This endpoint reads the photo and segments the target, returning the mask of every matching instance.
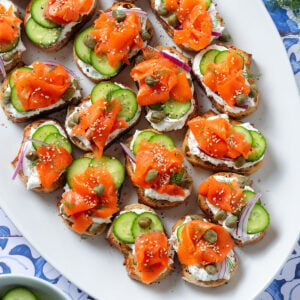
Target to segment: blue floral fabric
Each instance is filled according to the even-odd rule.
[[[48,263],[43,258],[20,234],[12,223],[0,208],[0,275],[9,273],[39,277],[57,286],[66,294],[69,299],[76,300],[86,300],[93,299],[79,289],[63,276]],[[300,91],[300,0],[263,0],[282,38],[284,44]],[[300,299],[300,238],[293,251],[287,260],[283,268],[280,270],[266,290],[261,293],[257,298],[259,300],[296,300]]]

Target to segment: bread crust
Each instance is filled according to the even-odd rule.
[[[224,104],[220,104],[216,101],[214,97],[208,95],[199,75],[194,72],[194,70],[193,69],[193,74],[196,79],[200,85],[202,89],[215,108],[221,113],[225,113],[232,118],[236,119],[240,119],[245,117],[249,115],[255,111],[258,107],[260,99],[260,94],[258,91],[255,98],[254,99],[254,105],[249,107],[243,111],[239,112],[231,112],[226,108]],[[231,49],[238,52],[243,56],[246,68],[248,75],[250,72],[250,67],[251,63],[252,55],[236,47],[235,46],[218,43],[217,45]],[[252,78],[248,78],[248,82],[251,84],[255,84],[255,80]]]
[[[25,139],[30,136],[30,132],[32,128],[35,129],[39,127],[42,124],[49,121],[55,122],[57,126],[59,126],[65,133],[67,137],[67,134],[65,130],[62,126],[56,119],[48,118],[44,118],[35,121],[31,123],[24,128],[24,132],[22,141],[17,155],[11,163],[14,168],[16,168],[18,162],[21,154],[23,144],[25,143]],[[37,187],[30,190],[32,190],[39,193],[49,193],[63,186],[65,182],[65,172],[63,172],[59,178],[55,181],[50,190],[45,190],[45,188],[41,186],[42,187]],[[25,185],[26,185],[28,181],[28,177],[24,175],[23,170],[21,167],[18,173],[18,174]]]
[[[206,197],[205,197],[198,193],[198,197],[197,201],[200,208],[204,213],[212,219],[215,224],[221,225],[214,219],[214,215],[213,213],[207,204]],[[265,230],[261,232],[257,238],[243,242],[240,240],[233,237],[232,238],[234,241],[236,245],[241,247],[246,245],[255,243],[262,239],[265,236],[266,230]],[[230,173],[224,172],[220,172],[213,175],[214,176],[223,176],[228,178],[232,178],[233,177],[238,179],[245,176],[239,174],[228,172]],[[250,186],[252,186],[252,179],[251,182]]]
[[[169,46],[157,46],[154,48],[156,48],[162,51],[165,50],[169,51],[180,57],[180,60],[184,62],[186,64],[191,67],[191,60],[185,56],[179,51],[173,47]],[[193,110],[188,117],[185,122],[184,126],[187,126],[188,121],[194,118],[198,115],[199,110],[198,99],[196,91],[196,89],[194,89],[193,97],[195,101]],[[169,132],[174,131],[176,130],[165,130],[161,132]],[[149,110],[146,106],[146,111],[148,112]],[[139,85],[137,81],[137,86],[139,89]]]
[[[18,123],[22,123],[42,117],[51,113],[59,111],[71,104],[74,104],[78,102],[80,98],[79,97],[75,97],[68,101],[65,101],[61,104],[60,105],[32,116],[16,117],[10,112],[8,110],[4,102],[3,101],[3,94],[6,90],[9,84],[9,79],[11,74],[17,69],[25,65],[22,61],[16,65],[14,69],[10,72],[4,80],[1,87],[0,92],[0,103],[3,110],[7,118],[13,122]]]
[[[212,288],[220,286],[226,284],[231,278],[234,274],[237,269],[238,265],[238,259],[236,254],[234,253],[235,260],[235,264],[233,269],[231,270],[230,274],[230,278],[229,280],[225,279],[221,279],[212,281],[207,281],[197,280],[193,275],[189,273],[187,265],[181,264],[182,272],[182,278],[186,281],[195,285],[203,287]],[[186,217],[191,215],[187,215],[182,217],[176,221],[172,228],[172,233],[174,233],[177,227],[181,225],[184,221]],[[209,222],[211,221],[205,216],[200,214],[196,215],[204,218]]]
[[[73,54],[74,60],[78,68],[85,77],[86,77],[93,82],[96,83],[109,80],[114,77],[118,75],[126,66],[126,64],[123,64],[120,69],[118,73],[112,76],[103,76],[103,78],[97,79],[84,73],[80,65],[79,64],[79,58],[76,54],[75,49],[75,45],[73,45]],[[133,1],[126,1],[124,2],[116,2],[108,9],[104,12],[109,12],[115,9],[120,6],[121,6],[128,9],[137,7],[131,2],[135,2]],[[154,32],[153,26],[149,19],[147,19],[146,27],[151,36],[151,38],[146,42],[148,43],[150,42],[153,36]],[[135,56],[135,55],[130,59],[131,61]],[[78,35],[74,38],[76,39]]]
[[[130,126],[120,133],[106,145],[105,144],[105,149],[107,148],[117,140],[123,135],[125,134],[138,123],[140,119],[142,114],[142,110],[141,109],[138,117],[136,121]],[[90,100],[90,96],[92,95],[88,95],[80,100],[80,103],[77,105],[72,105],[68,106],[65,124],[65,127],[67,127],[67,122],[70,115],[74,112],[75,108],[82,104],[83,103]],[[72,142],[75,145],[80,149],[84,151],[91,151],[91,149],[90,149],[83,144],[80,140],[75,137],[68,134],[69,138]],[[128,89],[135,93],[132,89],[126,86],[126,89]],[[119,83],[113,82],[114,83],[118,84]]]
[[[255,172],[260,168],[263,163],[264,158],[251,166],[250,166],[246,168],[235,169],[227,166],[226,164],[214,165],[209,162],[206,162],[202,160],[197,156],[194,155],[190,153],[190,150],[188,146],[188,137],[190,132],[189,128],[184,138],[184,140],[182,146],[182,150],[184,154],[187,159],[193,166],[200,167],[210,170],[215,171],[220,171],[233,172],[238,173],[244,175],[249,175]],[[211,110],[208,111],[202,115],[202,117],[207,118],[212,116],[216,116],[217,114]],[[235,125],[241,124],[243,122],[232,120],[229,122]]]
[[[136,188],[138,196],[138,202],[156,209],[166,209],[170,208],[175,207],[185,202],[189,197],[189,196],[183,201],[174,201],[172,202],[164,200],[156,200],[152,198],[145,196],[144,191],[145,189],[136,185],[132,182],[133,184]],[[127,173],[130,178],[132,178],[134,171],[129,157],[126,154],[125,164],[125,168]],[[133,137],[131,137],[126,140],[124,144],[129,148]],[[151,128],[147,129],[143,130],[152,131],[157,133],[161,133],[160,132]],[[191,183],[188,188],[191,193],[192,189],[193,183]],[[187,171],[184,167],[185,175],[189,174],[188,173]]]
[[[58,43],[52,44],[54,45],[46,46],[40,45],[33,42],[29,39],[31,43],[37,47],[45,52],[55,52],[59,50],[65,46],[70,40],[74,34],[90,20],[96,11],[97,7],[97,0],[94,0],[94,3],[92,8],[89,14],[85,15],[80,22],[73,27],[71,31],[67,32],[64,39],[63,39]],[[30,10],[34,0],[30,0],[30,1],[27,6],[25,11],[24,22],[24,28],[30,16]]]
[[[132,249],[125,243],[117,239],[113,232],[113,225],[116,219],[120,214],[120,212],[116,217],[108,230],[106,237],[110,245],[115,247],[121,251],[123,253],[124,257],[124,263],[129,276],[133,279],[141,282],[141,272],[137,270],[137,267],[134,255],[132,253]],[[151,212],[157,215],[155,211],[149,207],[145,205],[141,204],[131,204],[126,206],[121,210],[124,211],[129,211],[133,209],[143,209],[147,211]],[[168,270],[162,273],[154,282],[156,282],[166,277],[171,273],[172,269],[168,269]],[[164,232],[167,237],[167,235],[165,229],[164,228]]]

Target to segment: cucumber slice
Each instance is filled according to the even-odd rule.
[[[53,22],[46,19],[45,19],[44,15],[44,11],[47,5],[47,0],[34,0],[31,6],[30,11],[31,15],[35,22],[39,24],[40,26],[51,29],[59,27],[59,24],[57,24]]]
[[[72,146],[68,140],[68,139],[63,136],[59,133],[52,133],[46,137],[45,142],[56,147],[62,147],[66,149],[71,155],[72,152]]]
[[[118,114],[117,117],[127,120],[125,121],[127,122],[134,118],[135,115],[138,109],[138,106],[135,93],[128,89],[119,89],[112,92],[112,99],[114,99],[118,100],[121,104],[121,109]]]
[[[48,124],[40,127],[36,130],[32,136],[33,139],[41,141],[45,141],[47,137],[51,135],[52,134],[59,134],[59,131],[57,127],[53,125]],[[35,149],[36,149],[42,145],[38,143],[34,143],[34,141],[32,144]]]
[[[72,189],[73,185],[72,186],[72,181],[71,179],[76,175],[84,173],[85,171],[89,166],[92,160],[91,158],[87,157],[83,157],[75,160],[74,159],[70,166],[67,167],[67,172],[66,174],[67,182],[70,188]]]
[[[261,205],[257,203],[258,204],[255,204],[250,214],[247,225],[247,233],[250,234],[260,233],[268,227],[270,223],[270,217],[268,211]]]
[[[155,103],[157,104],[152,104],[148,106],[151,110],[160,111],[164,110],[163,109],[163,103]]]
[[[158,134],[150,138],[149,142],[153,143],[158,144],[163,147],[169,150],[171,150],[175,148],[175,146],[174,142],[168,135],[162,134]]]
[[[224,51],[219,52],[216,56],[214,60],[214,63],[219,64],[220,64],[226,61],[227,55],[228,57],[229,52],[228,50],[224,50]]]
[[[25,111],[22,105],[21,100],[20,101],[15,85],[11,90],[11,100],[10,98],[11,103],[16,110],[17,111],[21,113],[23,113],[27,111],[26,109]]]
[[[14,49],[17,45],[19,41],[19,37],[17,37],[13,42],[9,43],[0,43],[0,53],[2,53],[10,51]]]
[[[159,135],[158,134],[152,131],[146,130],[141,132],[137,135],[137,136],[134,142],[133,147],[133,153],[135,156],[137,152],[139,147],[142,140],[148,141],[153,137],[157,135]]]
[[[102,98],[106,98],[108,93],[111,91],[113,91],[121,89],[120,86],[117,85],[111,82],[101,82],[93,87],[91,94],[91,102],[93,103],[98,100]]]
[[[243,193],[244,200],[245,200],[247,204],[256,194],[256,193],[249,190],[244,190]],[[260,198],[257,202],[257,204],[261,204],[261,200]]]
[[[33,42],[40,45],[45,46],[49,46],[53,44],[57,41],[61,34],[61,30],[60,28],[56,28],[50,29],[40,26],[39,24],[35,22],[33,18],[30,18],[27,22],[25,27],[25,31],[29,39]]]
[[[119,240],[129,244],[133,244],[135,240],[131,230],[132,227],[134,222],[138,215],[134,212],[129,211],[122,214],[115,219],[113,226],[113,232],[114,234]]]
[[[256,161],[260,159],[264,154],[266,150],[267,144],[265,137],[260,133],[256,131],[249,131],[252,137],[252,143],[251,145],[254,150],[252,154],[247,158],[247,161]]]
[[[121,161],[114,157],[107,156],[103,155],[100,160],[95,159],[97,158],[91,160],[89,167],[96,168],[103,168],[107,169],[110,173],[114,181],[117,190],[118,189],[119,189],[123,183],[125,179],[125,169]]]
[[[17,287],[8,291],[1,299],[4,300],[38,300],[38,299],[29,289],[22,287]]]
[[[99,56],[93,51],[91,53],[91,63],[94,68],[101,74],[107,76],[112,76],[116,75],[119,71],[122,65],[122,63],[121,61],[116,64],[116,66],[112,67],[109,63],[106,54],[103,54]]]
[[[178,119],[182,117],[187,113],[188,113],[191,107],[191,101],[185,102],[180,102],[175,100],[171,98],[164,103],[163,109],[165,113],[166,113],[168,117],[174,119]]]
[[[252,145],[252,136],[249,131],[250,130],[248,130],[242,126],[233,126],[233,130],[239,133],[243,136],[245,141],[246,141]]]
[[[163,232],[164,230],[163,224],[162,223],[158,216],[150,212],[145,212],[141,214],[134,220],[132,227],[132,233],[134,237],[135,238],[143,234],[148,233],[155,230],[159,230]],[[142,217],[146,217],[151,219],[152,221],[149,227],[145,228],[141,228],[138,223],[141,218],[144,218]]]
[[[214,49],[210,49],[212,50],[207,51],[203,56],[200,63],[200,71],[202,75],[204,75],[206,71],[207,67],[209,63],[214,63],[215,58],[220,52],[221,51]]]
[[[177,238],[178,242],[181,242],[182,238],[181,239],[181,234],[183,230],[185,224],[181,224],[177,230]]]
[[[14,82],[12,76],[12,75],[16,70],[13,72],[12,72],[9,78],[9,84],[12,89],[14,86]],[[20,67],[22,68],[18,68],[17,70],[32,71],[33,69],[29,67]]]
[[[86,63],[91,65],[92,64],[91,59],[91,53],[93,52],[90,48],[86,46],[84,42],[85,36],[89,34],[93,29],[94,31],[94,27],[88,27],[80,33],[78,35],[75,40],[74,45],[75,52],[79,59]]]

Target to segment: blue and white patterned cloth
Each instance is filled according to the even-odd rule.
[[[4,274],[9,273],[39,277],[55,285],[65,292],[68,297],[73,300],[83,300],[92,299],[64,277],[48,263],[42,257],[21,235],[9,219],[5,216],[4,212],[0,209],[0,274]],[[300,92],[300,0],[263,0],[281,35],[289,57]],[[284,266],[278,273],[275,278],[269,286],[258,298],[260,300],[300,300],[300,240],[299,240]],[[279,4],[287,5],[293,7],[298,6],[298,10],[292,10],[287,7]]]

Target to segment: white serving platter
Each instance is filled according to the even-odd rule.
[[[49,195],[41,195],[28,191],[19,179],[11,181],[13,170],[10,164],[16,153],[20,144],[24,125],[14,124],[6,119],[4,113],[0,111],[0,205],[30,243],[56,268],[76,285],[97,299],[105,300],[124,299],[173,299],[253,299],[268,283],[282,264],[290,251],[299,233],[299,179],[300,157],[299,153],[300,105],[299,97],[289,62],[281,40],[261,0],[218,0],[218,8],[226,23],[235,45],[253,54],[254,62],[254,71],[262,73],[258,86],[261,92],[261,102],[258,110],[248,119],[267,136],[268,148],[263,166],[253,177],[256,190],[263,194],[263,200],[271,215],[271,224],[264,239],[257,244],[236,249],[240,264],[237,272],[229,284],[215,289],[199,288],[183,281],[180,275],[180,269],[178,265],[172,275],[159,283],[147,286],[132,280],[128,277],[123,264],[123,256],[119,251],[110,247],[104,237],[84,239],[69,230],[60,219],[56,210],[56,204],[63,190]],[[85,96],[89,93],[93,85],[77,69],[72,57],[72,41],[63,50],[50,54],[45,54],[33,46],[24,37],[27,50],[24,57],[25,63],[29,64],[36,60],[55,60],[75,70],[80,77]],[[191,169],[195,182],[193,194],[186,203],[174,209],[160,211],[169,233],[173,223],[184,214],[201,212],[196,204],[196,194],[199,183],[211,173],[201,169]],[[148,1],[140,0],[136,4],[147,10],[155,28],[155,37],[151,44],[173,45],[150,11]],[[135,190],[127,178],[122,190],[121,207],[137,201]],[[115,79],[134,87],[129,75],[129,66]],[[210,107],[209,102],[202,94],[198,86],[197,90],[200,101],[201,114]],[[119,145],[116,143],[105,152],[123,158]],[[112,4],[112,0],[103,0],[98,2],[101,9],[106,9]],[[172,135],[180,146],[184,131]],[[27,1],[13,1],[23,9]],[[145,121],[141,121],[137,128],[149,127]],[[63,119],[65,112],[53,116]]]

